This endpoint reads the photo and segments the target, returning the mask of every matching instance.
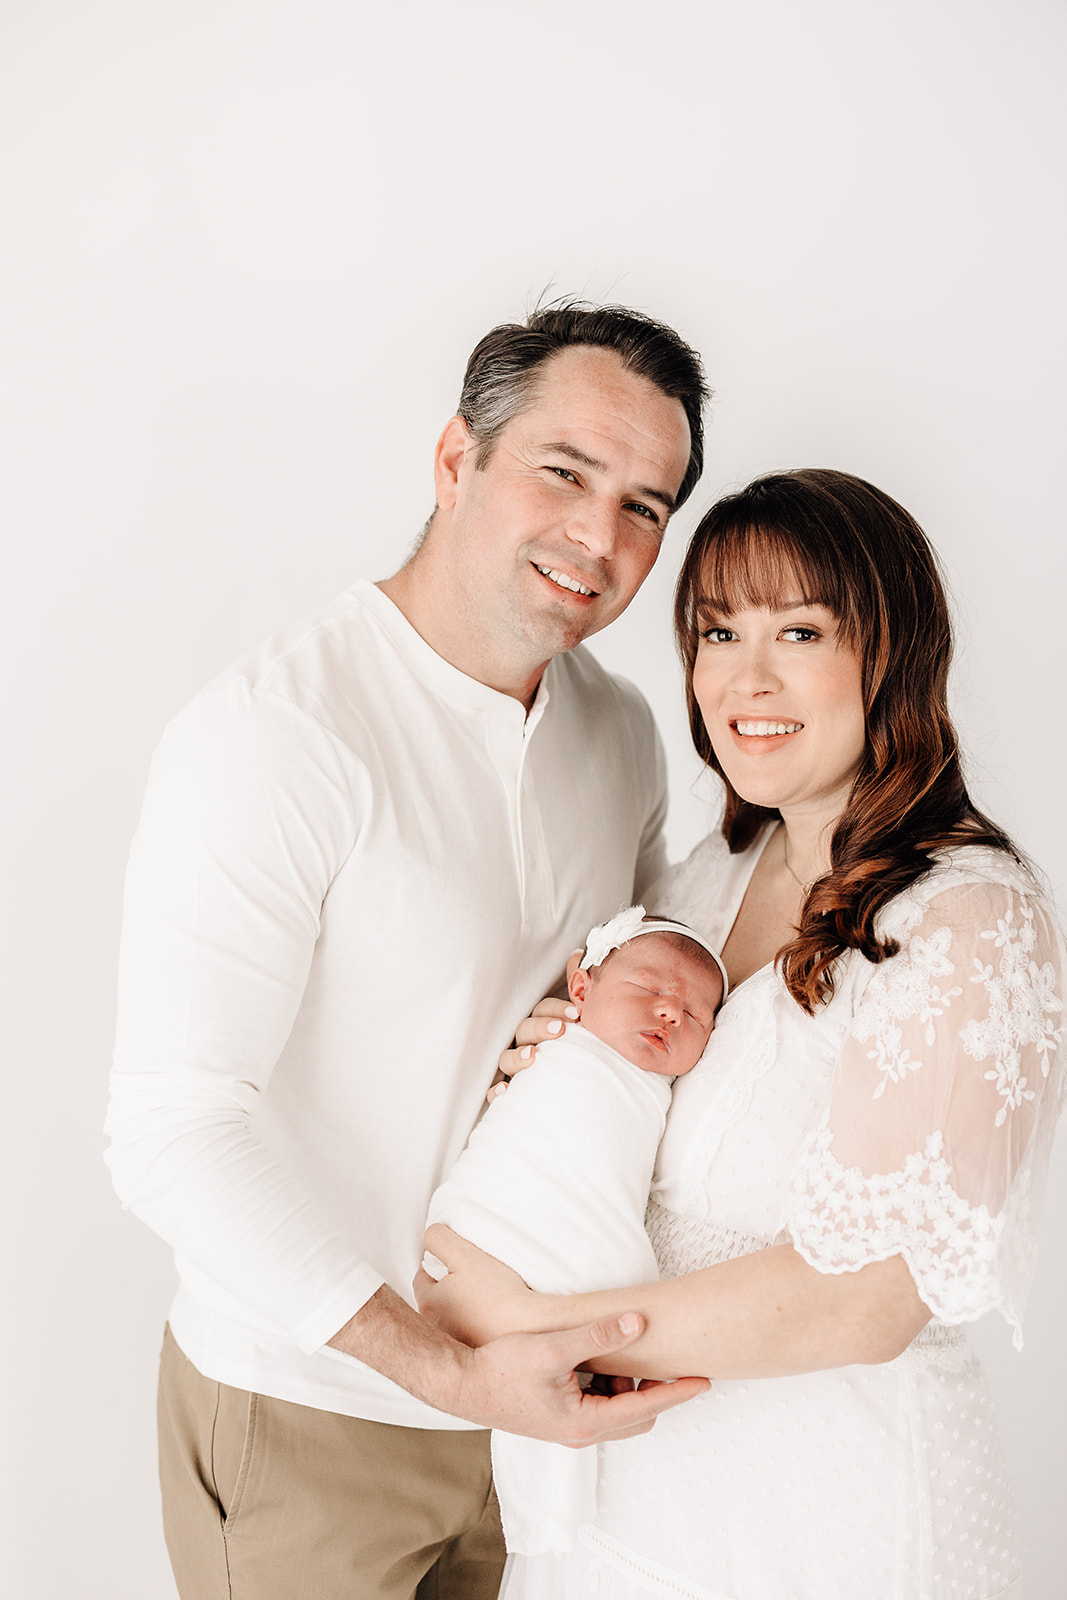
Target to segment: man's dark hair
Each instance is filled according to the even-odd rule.
[[[535,403],[539,371],[550,358],[569,346],[588,346],[614,351],[626,369],[655,385],[665,395],[680,402],[688,419],[691,441],[690,457],[675,505],[682,506],[700,477],[703,464],[703,405],[710,396],[699,355],[669,327],[635,311],[618,306],[599,306],[567,299],[534,310],[524,324],[510,323],[493,328],[477,345],[469,360],[457,409],[478,445],[477,466],[484,467],[503,427]]]

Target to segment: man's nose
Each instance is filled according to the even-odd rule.
[[[608,559],[614,554],[618,538],[619,513],[617,507],[605,501],[590,496],[569,520],[566,531],[571,540],[582,545],[592,555],[600,559]]]

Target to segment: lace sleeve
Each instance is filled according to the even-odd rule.
[[[968,881],[962,873],[917,912],[900,937],[900,954],[880,966],[869,967],[852,1009],[830,1106],[797,1173],[784,1224],[801,1255],[820,1270],[840,1273],[899,1253],[905,1258],[924,1303],[944,1322],[970,1321],[998,1308],[1013,1327],[1018,1347],[1025,1297],[1036,1254],[1037,1219],[1063,1086],[1062,1028],[1063,942],[1051,910],[1028,881]]]

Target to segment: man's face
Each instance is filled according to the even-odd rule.
[[[612,351],[576,346],[558,353],[541,370],[532,406],[503,427],[483,462],[463,421],[453,418],[438,445],[436,472],[443,554],[449,575],[442,602],[453,606],[453,630],[479,642],[487,656],[503,656],[517,671],[538,676],[548,660],[606,626],[625,609],[653,565],[689,459],[690,435],[683,407],[646,380],[626,371]]]

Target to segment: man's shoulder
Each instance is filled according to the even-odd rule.
[[[253,689],[300,701],[307,696],[315,697],[331,686],[340,667],[349,673],[362,662],[366,664],[374,625],[367,594],[374,586],[362,579],[321,608],[277,630],[260,643],[234,659],[206,685],[201,694],[208,695],[223,690],[238,680]]]
[[[593,722],[606,715],[620,719],[642,735],[653,734],[655,727],[653,714],[643,694],[628,678],[608,671],[585,645],[580,646],[554,659],[551,666],[551,689],[582,711]]]
[[[331,767],[339,760],[346,769],[365,747],[366,733],[360,707],[371,703],[385,673],[380,642],[376,641],[373,611],[365,596],[374,586],[360,581],[319,610],[283,628],[228,664],[169,720],[155,755],[157,766],[168,752],[173,762],[190,770],[206,764],[211,771],[245,767],[251,770],[309,770],[304,756]]]

